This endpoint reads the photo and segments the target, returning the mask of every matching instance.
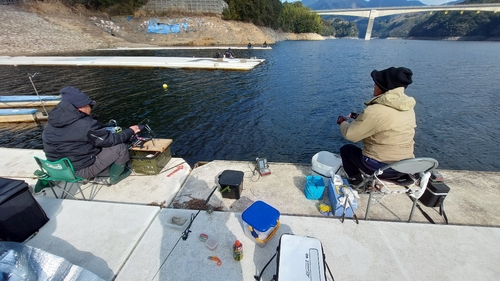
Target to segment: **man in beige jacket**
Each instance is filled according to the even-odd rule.
[[[357,185],[362,182],[361,170],[370,175],[379,168],[391,163],[410,158],[414,158],[414,139],[416,123],[414,108],[416,103],[415,99],[406,95],[404,91],[408,85],[412,83],[412,70],[402,67],[391,67],[380,71],[374,70],[370,74],[374,82],[374,98],[365,103],[366,107],[362,114],[352,113],[347,117],[339,116],[337,122],[340,126],[340,130],[344,138],[355,143],[360,141],[364,143],[362,149],[353,144],[348,144],[341,147],[340,152],[344,169],[348,176],[349,182],[353,185]],[[398,177],[397,171],[384,171],[385,178]],[[349,118],[353,118],[355,122],[348,123]]]

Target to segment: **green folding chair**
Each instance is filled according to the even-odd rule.
[[[80,199],[76,197],[80,193],[83,200],[87,200],[83,192],[82,185],[92,183],[89,200],[92,200],[101,188],[103,183],[96,181],[90,181],[80,177],[75,174],[73,166],[68,158],[64,158],[54,161],[45,160],[38,157],[34,156],[35,159],[41,170],[34,171],[34,175],[37,176],[38,180],[44,183],[49,187],[50,187],[55,197],[65,199],[68,195],[74,199]],[[70,193],[73,186],[77,184],[78,190],[75,194]],[[60,197],[56,194],[55,188],[59,189],[61,193]],[[104,185],[110,185],[106,181]],[[99,189],[95,186],[100,184]],[[63,181],[65,185],[62,185]]]

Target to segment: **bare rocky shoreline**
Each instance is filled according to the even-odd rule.
[[[278,32],[269,28],[261,28],[252,24],[233,21],[225,21],[216,16],[192,16],[158,17],[158,22],[175,23],[185,23],[189,25],[188,30],[173,34],[164,35],[156,34],[148,34],[146,28],[148,21],[154,17],[136,15],[128,17],[110,17],[103,13],[88,11],[82,8],[69,8],[58,2],[35,2],[30,4],[0,5],[0,55],[14,56],[19,55],[49,55],[73,52],[80,52],[102,48],[168,46],[245,46],[249,43],[259,45],[266,41],[269,45],[282,40],[325,40],[322,36],[315,34],[295,34]]]

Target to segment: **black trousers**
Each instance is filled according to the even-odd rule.
[[[352,178],[360,174],[360,169],[365,173],[370,175],[380,168],[385,166],[389,164],[387,164],[373,159],[363,155],[362,153],[362,149],[352,144],[348,144],[340,147],[340,153],[344,170],[350,178]],[[389,169],[384,171],[383,175],[381,175],[381,178],[395,178],[404,175],[392,169]]]

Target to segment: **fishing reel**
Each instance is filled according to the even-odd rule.
[[[117,120],[111,119],[105,127],[105,129],[111,132],[112,133],[118,133],[122,131],[122,128],[118,126]]]
[[[131,140],[131,144],[129,148],[129,149],[132,148],[137,147],[141,149],[143,148],[145,143],[151,140],[154,146],[153,132],[149,125],[148,126],[149,121],[150,120],[146,118],[143,120],[138,124],[140,131],[132,136]]]
[[[147,118],[143,120],[138,124],[140,131],[132,136],[129,142],[129,149],[134,147],[143,148],[144,144],[150,140],[152,141],[154,146],[153,132],[149,125],[148,126],[149,120]],[[116,120],[111,119],[104,128],[112,133],[118,133],[122,131],[122,128],[118,124]]]

